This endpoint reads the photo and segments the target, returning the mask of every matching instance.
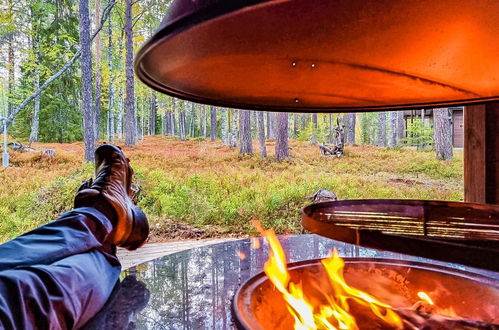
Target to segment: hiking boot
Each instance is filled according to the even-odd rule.
[[[141,246],[147,239],[149,232],[149,227],[146,216],[139,207],[133,204],[131,197],[131,183],[133,171],[129,164],[129,161],[118,147],[110,144],[102,144],[95,151],[95,180],[91,179],[83,183],[79,190],[75,199],[75,207],[89,206],[93,206],[107,215],[111,210],[112,214],[110,221],[113,223],[113,230],[108,238],[109,242],[113,244],[130,250],[134,250]]]

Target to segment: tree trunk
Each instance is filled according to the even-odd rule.
[[[240,116],[240,154],[252,154],[253,152],[251,134],[251,124],[250,115],[251,115],[249,110],[239,110]]]
[[[123,141],[123,125],[124,111],[123,107],[124,103],[123,94],[123,88],[121,87],[119,91],[118,100],[118,108],[117,127],[117,131],[118,139],[119,141]]]
[[[404,116],[405,112],[403,111],[397,111],[397,145],[400,145],[402,142],[402,140],[405,136],[405,120]]]
[[[289,157],[288,136],[288,113],[278,113],[277,116],[276,142],[275,149],[275,155],[277,160],[280,161],[284,159]]]
[[[232,125],[231,132],[232,130],[231,137],[230,146],[234,148],[237,147],[238,135],[238,110],[233,109],[232,112]]]
[[[92,64],[91,51],[90,26],[88,0],[79,0],[79,15],[80,19],[79,26],[80,42],[82,55],[81,56],[82,88],[82,100],[81,104],[82,108],[83,118],[84,143],[85,147],[85,161],[93,161],[94,159],[95,138],[94,133],[94,118],[92,108]]]
[[[349,145],[354,145],[355,143],[355,137],[356,119],[356,115],[355,113],[351,113],[349,114],[348,115],[348,123],[347,141]]]
[[[113,18],[109,17],[108,24],[108,58],[109,82],[109,92],[108,111],[107,126],[108,138],[109,142],[114,143],[114,86],[113,82],[114,78],[113,61],[113,53],[112,30],[112,19]]]
[[[215,141],[217,137],[217,112],[216,107],[212,106],[211,107],[211,112],[210,110],[211,120],[211,127],[210,125],[211,133],[211,141]]]
[[[39,126],[39,121],[40,103],[41,95],[38,95],[35,99],[34,110],[32,120],[31,130],[29,140],[31,142],[38,142]],[[40,87],[40,75],[38,66],[35,70],[35,77],[34,88],[37,89]]]
[[[333,132],[333,118],[332,114],[329,114],[329,126],[328,124],[329,133],[328,135],[329,143],[333,143],[334,139]]]
[[[128,146],[134,146],[137,141],[136,130],[137,126],[135,110],[134,84],[133,61],[133,45],[132,8],[133,0],[125,0],[125,26],[126,60],[126,88],[125,111],[125,144]]]
[[[386,147],[386,112],[379,112],[378,115],[378,145],[381,146]]]
[[[391,111],[390,114],[390,137],[389,146],[393,148],[394,147],[397,145],[397,120],[398,112],[394,111]]]
[[[262,158],[266,158],[267,156],[265,133],[264,114],[262,111],[259,111],[257,115],[258,121],[258,127],[259,139],[261,155]]]
[[[12,32],[8,34],[8,88],[7,101],[8,99],[7,117],[11,117],[14,108],[13,101],[14,90],[15,80],[15,63],[14,40],[14,33]],[[12,0],[9,0],[9,14],[13,16],[14,15],[13,8],[13,4]]]
[[[446,160],[451,159],[453,155],[452,136],[452,129],[450,117],[450,112],[448,108],[440,108],[436,109],[433,109],[434,127],[434,144],[437,158],[442,160]]]
[[[197,114],[195,104],[194,102],[191,102],[191,111],[190,116],[191,114],[189,129],[191,138],[192,137],[196,137],[196,128]]]
[[[204,121],[205,117],[204,116],[205,112],[205,108],[204,105],[200,105],[200,109],[199,124],[199,135],[204,137],[203,132]]]
[[[183,104],[179,104],[179,136],[182,141],[185,141],[186,139],[186,126],[185,107],[186,106],[185,101]]]
[[[207,116],[208,110],[206,106],[204,104],[203,107],[203,128],[202,133],[203,131],[203,137],[206,138],[207,136]]]
[[[271,112],[267,112],[267,139],[273,139],[275,138],[274,129],[274,113]]]
[[[157,107],[157,101],[156,94],[153,90],[150,100],[150,109],[149,128],[149,135],[156,135],[156,127]]]
[[[221,111],[221,134],[222,144],[225,145],[229,145],[228,136],[228,117],[227,110],[226,108],[222,108]]]
[[[142,115],[139,114],[139,102],[137,102],[141,99],[137,99],[135,103],[136,124],[136,134],[138,141],[143,140],[143,138],[145,131],[144,121],[145,119],[144,104],[145,103],[141,102],[141,109],[142,111],[140,112]]]
[[[312,135],[310,141],[310,143],[315,144],[317,144],[318,140],[318,135],[317,137],[318,131],[318,117],[317,113],[313,113],[312,116],[313,130]]]
[[[296,139],[298,135],[298,115],[299,114],[295,113],[293,115],[293,138]]]
[[[100,140],[100,125],[101,103],[102,80],[101,59],[101,40],[100,35],[97,35],[95,39],[95,60],[96,64],[95,81],[95,119],[94,128],[95,140]],[[100,0],[95,0],[95,17],[98,18],[100,17],[100,11],[101,7]],[[95,23],[96,30],[99,26],[100,22],[96,18]]]

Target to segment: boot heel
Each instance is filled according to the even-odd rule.
[[[125,244],[123,244],[126,249],[131,250],[135,250],[143,245],[147,239],[149,232],[149,225],[145,214],[138,206],[133,206],[131,210],[132,210],[133,220],[133,227],[132,231],[130,235],[127,239]]]
[[[86,188],[85,189],[78,191],[77,195],[75,197],[74,202],[74,206],[75,208],[88,206],[94,205],[99,197],[100,196],[100,192],[94,189],[90,189]]]

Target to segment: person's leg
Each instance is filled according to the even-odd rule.
[[[24,234],[6,243],[0,245],[0,271],[11,269],[21,266],[38,265],[48,265],[63,258],[101,247],[106,238],[113,229],[112,223],[104,214],[91,207],[80,207],[64,214],[56,220]]]
[[[50,265],[23,266],[0,272],[0,329],[66,329],[79,328],[88,322],[105,304],[118,280],[121,267],[115,256],[111,253],[107,253],[105,247],[101,249],[96,249],[62,259]]]

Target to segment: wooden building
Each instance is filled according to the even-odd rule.
[[[464,148],[464,114],[463,107],[449,107],[449,119],[452,125],[453,148]],[[404,116],[406,123],[407,128],[407,123],[416,118],[421,119],[428,125],[433,125],[433,113],[432,109],[408,110],[404,111]]]

